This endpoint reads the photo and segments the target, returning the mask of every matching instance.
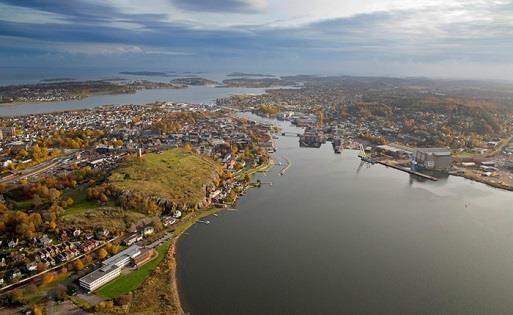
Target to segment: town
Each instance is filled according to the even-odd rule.
[[[146,80],[127,81],[123,79],[116,78],[108,80],[74,81],[64,77],[65,81],[55,80],[49,80],[35,84],[12,85],[0,87],[0,104],[40,102],[48,102],[78,100],[94,95],[109,94],[129,94],[146,89],[179,89],[188,87],[181,82],[177,83],[154,82]]]
[[[0,299],[3,306],[22,307],[27,304],[36,305],[55,284],[73,297],[76,304],[86,303],[101,308],[105,305],[97,302],[122,296],[135,288],[130,286],[123,292],[117,291],[108,283],[147,275],[165,257],[172,238],[179,234],[175,230],[219,209],[229,208],[246,189],[259,184],[251,181],[250,174],[267,169],[272,163],[269,154],[275,150],[272,126],[248,121],[227,110],[216,107],[183,103],[161,102],[145,105],[103,106],[95,109],[2,118],[0,163],[1,167],[1,214]],[[98,291],[98,296],[88,294]]]
[[[303,87],[272,89],[261,95],[241,95],[218,99],[215,106],[172,102],[159,102],[143,105],[100,106],[90,109],[0,118],[0,182],[1,202],[0,303],[5,306],[23,309],[29,304],[33,308],[62,301],[71,307],[100,312],[135,309],[160,286],[165,286],[170,301],[176,300],[176,288],[159,280],[159,272],[174,275],[174,242],[187,227],[195,223],[210,224],[204,217],[233,206],[239,196],[262,182],[251,180],[251,173],[268,170],[273,164],[271,154],[276,151],[276,134],[298,137],[298,147],[318,148],[330,141],[334,154],[343,154],[346,149],[358,150],[362,165],[381,164],[422,179],[437,180],[452,174],[504,189],[513,190],[513,114],[500,105],[501,99],[468,99],[465,93],[443,95],[436,87],[416,95],[403,81],[401,89],[366,89],[375,84],[353,79],[334,79],[293,77],[286,80],[302,80]],[[241,111],[289,122],[303,131],[297,134],[282,132],[274,124],[254,122],[242,117]],[[410,106],[393,103],[407,94],[419,102],[426,102],[425,93],[429,93],[429,104]],[[446,96],[456,103],[451,105],[436,103],[433,98],[446,102]],[[155,269],[161,261],[166,261],[165,270]],[[373,98],[377,90],[381,92],[381,102]],[[57,299],[47,299],[49,290]],[[291,166],[288,161],[280,176]],[[188,80],[175,84],[196,84]]]
[[[253,112],[259,115],[289,121],[305,130],[299,139],[300,146],[319,147],[327,141],[331,141],[335,151],[340,153],[343,148],[359,149],[361,143],[373,160],[378,160],[388,165],[411,169],[422,169],[436,172],[441,176],[449,174],[461,176],[496,187],[513,190],[513,112],[510,105],[513,96],[506,83],[493,85],[479,81],[463,83],[447,80],[345,77],[290,76],[281,78],[303,83],[303,87],[298,89],[272,89],[261,95],[239,95],[217,100],[218,105]],[[442,163],[432,162],[434,156],[445,161]],[[428,155],[431,162],[424,161]]]

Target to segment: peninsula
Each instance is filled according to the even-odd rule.
[[[83,99],[93,95],[125,94],[134,93],[139,90],[148,89],[178,89],[186,87],[180,84],[157,82],[142,80],[125,82],[109,80],[95,80],[93,81],[55,81],[33,84],[0,86],[0,104],[64,101]]]
[[[5,162],[0,168],[3,197],[0,203],[0,228],[4,228],[0,239],[5,245],[0,280],[1,306],[6,307],[26,306],[36,310],[49,303],[49,292],[56,292],[57,299],[89,312],[110,313],[151,314],[157,311],[168,314],[181,313],[175,274],[174,245],[183,231],[202,218],[233,205],[239,195],[257,183],[251,183],[251,173],[265,170],[271,165],[269,153],[273,148],[272,127],[242,119],[228,111],[201,105],[157,103],[144,105],[106,106],[97,109],[2,118],[2,140],[5,150],[1,153]],[[157,292],[166,302],[153,303]],[[93,296],[94,303],[83,296]],[[26,136],[35,142],[22,141]]]

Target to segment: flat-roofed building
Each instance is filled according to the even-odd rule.
[[[418,167],[428,170],[443,171],[449,171],[452,165],[452,152],[447,148],[418,148],[415,152],[415,157]]]
[[[151,248],[144,248],[146,249],[142,249],[141,254],[133,259],[134,264],[136,267],[140,267],[141,266],[150,260],[154,256],[155,252],[155,250]]]
[[[117,254],[103,261],[102,263],[104,266],[109,265],[116,265],[122,268],[130,264],[131,260],[137,256],[140,255],[141,251],[141,247],[136,245],[133,245],[128,248]]]
[[[116,265],[106,265],[94,271],[83,277],[79,279],[80,286],[81,286],[89,291],[93,291],[112,280],[117,277],[121,274],[121,270],[122,268]]]
[[[135,258],[141,254],[141,247],[134,245],[121,252],[107,259],[102,262],[102,267],[94,271],[83,277],[79,279],[80,286],[81,286],[89,291],[93,291],[117,277],[121,274],[122,268],[130,264]]]

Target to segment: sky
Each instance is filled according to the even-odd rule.
[[[49,67],[116,67],[131,70],[226,71],[249,71],[256,72],[447,77],[513,79],[513,1],[495,0],[209,0],[0,0],[0,66]]]

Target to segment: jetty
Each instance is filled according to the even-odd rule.
[[[438,181],[438,178],[422,173],[415,171],[412,170],[406,167],[402,167],[398,166],[382,161],[374,161],[373,159],[373,164],[375,163],[383,165],[387,167],[390,167],[416,176],[433,181]]]
[[[288,158],[286,157],[283,158],[285,159],[287,163],[285,167],[280,171],[280,175],[282,176],[285,175],[286,171],[290,168],[292,164]]]

